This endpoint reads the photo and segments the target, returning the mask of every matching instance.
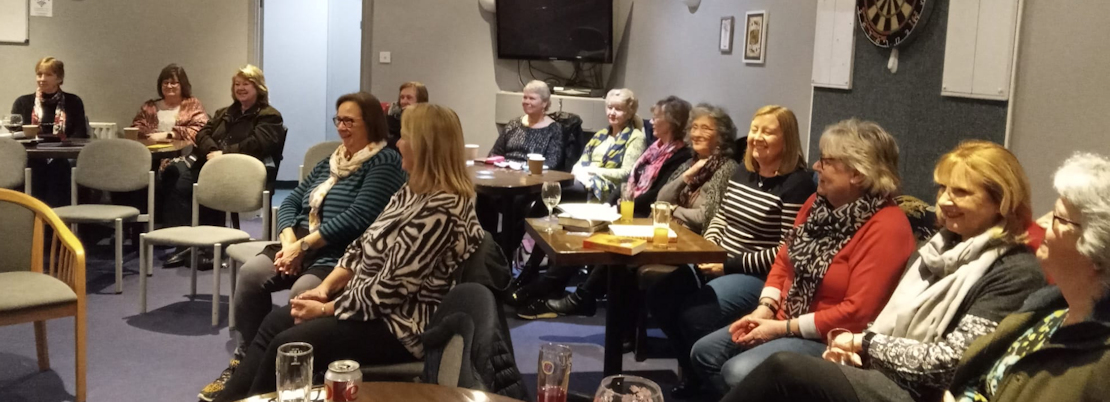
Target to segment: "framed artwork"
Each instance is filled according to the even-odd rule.
[[[728,54],[732,52],[734,18],[732,15],[727,17],[722,17],[720,24],[720,32],[719,49],[721,53]]]
[[[751,11],[746,13],[744,42],[743,59],[744,63],[753,64],[761,64],[765,63],[767,11]]]

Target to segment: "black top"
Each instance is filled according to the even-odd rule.
[[[88,123],[83,102],[79,96],[63,91],[65,106],[65,111],[67,118],[65,132],[66,138],[88,138],[87,123]],[[21,115],[25,126],[30,124],[35,101],[35,93],[18,97],[12,105],[11,113]],[[42,106],[43,114],[40,118],[40,125],[52,125],[55,119],[56,103],[49,100],[54,94],[44,94],[45,101]],[[41,134],[52,134],[52,130],[41,130]]]
[[[209,152],[220,151],[227,153],[236,153],[247,154],[265,162],[270,158],[276,163],[282,159],[282,149],[286,134],[280,112],[268,105],[256,104],[246,111],[242,110],[240,104],[236,101],[231,106],[220,109],[214,115],[197,134],[193,155],[196,156],[197,165],[203,164]]]

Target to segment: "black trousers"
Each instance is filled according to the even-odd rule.
[[[689,379],[696,378],[690,360],[690,354],[694,343],[706,335],[729,324],[734,317],[726,317],[720,309],[718,299],[712,288],[704,286],[707,280],[696,270],[684,265],[659,280],[646,294],[646,304],[650,313],[666,336],[674,352],[685,377]]]
[[[313,369],[316,374],[326,371],[328,364],[337,360],[352,359],[363,365],[377,365],[403,363],[417,360],[390,331],[386,323],[380,319],[369,321],[338,320],[335,316],[318,318],[296,325],[290,314],[290,306],[286,306],[268,313],[254,339],[243,341],[249,345],[246,356],[215,401],[234,401],[258,394],[276,391],[275,367],[278,347],[288,342],[307,342],[313,346]]]
[[[780,352],[772,355],[747,376],[740,384],[732,389],[720,402],[759,401],[763,402],[814,401],[846,402],[860,402],[855,391],[840,368],[835,364],[816,357],[789,352]]]

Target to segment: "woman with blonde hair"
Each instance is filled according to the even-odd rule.
[[[465,166],[461,125],[454,111],[438,105],[418,104],[404,111],[402,135],[397,145],[402,157],[402,168],[409,173],[409,182],[394,194],[386,207],[361,238],[350,245],[336,267],[319,286],[290,301],[290,305],[269,313],[250,345],[245,358],[215,401],[239,400],[249,395],[275,391],[276,383],[273,371],[279,345],[290,342],[307,342],[313,346],[314,373],[323,373],[330,362],[340,359],[353,359],[363,365],[381,365],[421,360],[424,355],[421,335],[440,302],[455,283],[454,275],[459,266],[479,245],[483,235],[474,212],[474,189]]]
[[[914,247],[915,241],[906,216],[891,198],[899,190],[898,148],[892,136],[875,123],[851,119],[827,127],[820,139],[820,159],[813,165],[819,176],[816,194],[807,200],[798,213],[792,230],[787,233],[762,289],[748,288],[758,305],[752,312],[731,324],[703,337],[694,344],[691,354],[692,365],[697,373],[722,394],[739,383],[757,366],[776,352],[787,350],[818,357],[825,349],[824,338],[835,327],[859,332],[877,316],[897,282]]]
[[[1032,223],[1030,186],[1017,157],[999,145],[984,141],[967,141],[940,158],[933,173],[938,186],[937,217],[943,228],[918,250],[919,257],[903,275],[890,299],[870,327],[863,331],[842,332],[834,338],[823,360],[788,352],[772,356],[726,397],[728,401],[750,400],[779,400],[938,401],[949,384],[961,356],[973,341],[994,331],[1005,316],[1017,310],[1029,295],[1046,284],[1032,250],[1025,244],[1026,227]]]
[[[489,152],[489,156],[501,156],[508,160],[526,162],[529,154],[542,154],[545,159],[545,166],[554,169],[561,169],[564,152],[563,133],[561,126],[546,114],[551,105],[551,91],[547,83],[535,79],[527,83],[523,89],[522,106],[524,116],[508,121]]]

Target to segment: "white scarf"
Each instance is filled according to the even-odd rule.
[[[869,330],[876,333],[911,339],[926,343],[940,341],[970,290],[1001,255],[1016,246],[1000,240],[1001,227],[994,227],[977,236],[955,244],[958,235],[943,229],[918,250],[920,257],[903,276],[890,299]]]
[[[361,165],[375,155],[386,146],[385,140],[376,143],[372,143],[355,153],[349,159],[345,156],[347,152],[345,146],[340,145],[330,158],[330,174],[327,180],[320,184],[313,192],[310,199],[309,229],[310,233],[318,231],[321,221],[321,209],[324,198],[337,181],[346,177],[358,170]]]

